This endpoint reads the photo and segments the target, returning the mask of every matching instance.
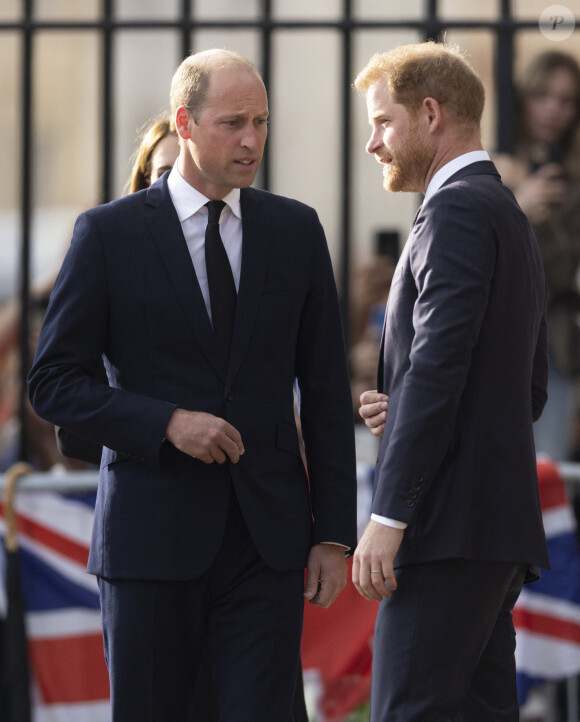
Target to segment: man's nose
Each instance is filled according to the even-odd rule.
[[[241,141],[241,145],[249,149],[254,149],[259,145],[258,130],[254,127],[252,125],[248,125],[242,137]]]
[[[375,154],[380,147],[381,147],[383,143],[381,132],[377,129],[372,132],[368,142],[366,148],[367,153],[371,154]]]

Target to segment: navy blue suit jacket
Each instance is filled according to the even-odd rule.
[[[70,248],[54,288],[29,379],[31,402],[41,417],[104,446],[88,571],[110,578],[189,579],[204,573],[217,553],[224,532],[231,479],[253,540],[265,561],[276,570],[303,568],[311,545],[327,540],[354,547],[356,540],[356,490],[352,409],[343,336],[335,284],[324,234],[315,212],[301,203],[254,189],[241,190],[243,236],[241,276],[229,368],[221,357],[165,177],[146,190],[83,213],[77,221]],[[225,418],[240,431],[246,452],[237,465],[207,465],[180,452],[162,438],[174,408],[206,412]],[[301,458],[293,408],[293,387],[296,378],[300,386],[302,428],[308,462],[309,480]],[[103,357],[110,385],[94,380]]]
[[[548,561],[538,490],[532,422],[539,417],[547,398],[547,360],[545,319],[546,285],[539,249],[527,219],[489,161],[473,163],[456,173],[422,205],[394,275],[388,302],[378,388],[391,397],[377,463],[373,512],[409,523],[395,563],[401,565],[447,558],[461,558],[519,562],[547,567]]]

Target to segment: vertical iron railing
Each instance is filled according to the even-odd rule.
[[[102,37],[101,94],[102,107],[101,112],[102,151],[101,174],[101,203],[107,202],[112,199],[114,142],[113,135],[113,99],[114,95],[113,80],[113,9],[114,0],[102,0]]]
[[[497,148],[499,152],[509,152],[513,149],[515,130],[514,124],[515,114],[515,97],[513,81],[514,41],[514,33],[515,27],[512,21],[511,8],[511,0],[501,0],[501,19],[497,32],[497,50],[496,55],[495,78],[497,93],[501,101],[498,105],[497,128]]]
[[[19,292],[20,306],[20,371],[21,381],[19,391],[20,424],[19,439],[19,454],[21,459],[26,460],[29,456],[26,407],[26,378],[30,362],[30,297],[31,235],[33,200],[32,196],[33,188],[33,79],[33,0],[23,0],[22,49],[21,59],[22,63],[21,102],[20,108],[21,126],[21,179],[20,222],[21,235]]]
[[[271,106],[273,96],[275,92],[271,82],[272,72],[272,4],[271,0],[261,0],[261,18],[262,22],[261,43],[261,72],[264,83],[267,90],[270,104]],[[266,144],[260,171],[261,175],[261,184],[263,188],[269,189],[271,182],[271,154],[269,149],[272,144],[271,140]],[[269,132],[270,136],[272,132],[270,128]]]

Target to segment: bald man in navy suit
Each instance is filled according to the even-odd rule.
[[[374,56],[354,83],[366,96],[371,135],[367,149],[382,164],[385,189],[426,194],[392,279],[383,335],[377,390],[361,395],[361,416],[380,440],[371,519],[355,553],[352,579],[364,598],[380,600],[375,632],[371,706],[371,722],[516,722],[519,718],[515,679],[515,637],[511,612],[524,582],[533,580],[549,564],[541,515],[532,428],[546,401],[547,362],[545,317],[546,285],[539,249],[529,223],[481,146],[479,125],[484,102],[483,84],[457,48],[425,42]]]
[[[81,214],[52,296],[29,380],[31,400],[38,413],[59,426],[104,446],[88,571],[98,576],[114,722],[178,722],[189,718],[200,653],[206,640],[222,722],[290,722],[297,672],[304,600],[326,608],[346,584],[345,554],[356,544],[356,480],[351,397],[337,293],[325,238],[315,211],[299,202],[251,188],[261,161],[267,133],[268,105],[264,85],[253,64],[234,52],[215,50],[192,55],[181,64],[173,78],[171,96],[173,117],[180,142],[180,155],[174,168],[148,189]],[[234,289],[232,331],[226,339],[215,303],[224,299],[211,283],[205,245],[210,208],[217,211],[207,238],[219,239]],[[308,475],[302,460],[294,412],[294,387],[297,382]],[[109,384],[94,379],[104,358]]]

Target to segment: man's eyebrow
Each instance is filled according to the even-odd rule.
[[[231,112],[226,112],[219,116],[221,120],[221,118],[233,118],[244,117],[248,115],[248,112],[244,111],[233,111]],[[257,114],[258,117],[269,117],[269,109]]]

